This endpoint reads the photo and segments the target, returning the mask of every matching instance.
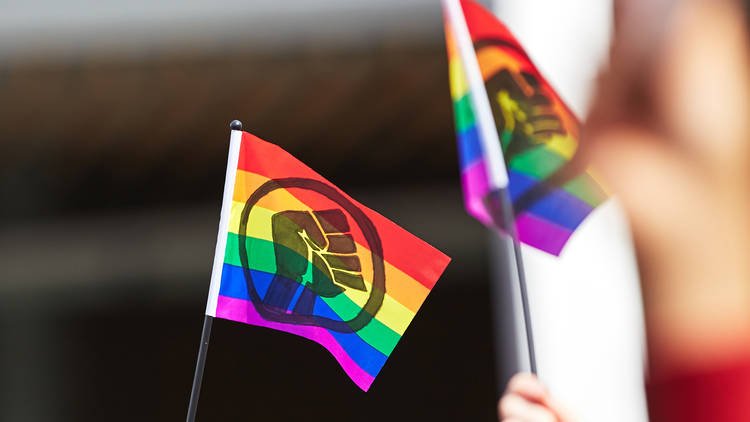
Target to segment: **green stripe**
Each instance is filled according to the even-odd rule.
[[[365,327],[358,331],[357,335],[380,352],[387,356],[392,352],[401,336],[377,319],[373,318]],[[253,253],[249,263],[251,269],[272,274],[276,272],[274,243],[267,240],[250,237],[246,237],[247,247]],[[332,310],[344,320],[352,319],[360,312],[361,308],[345,295],[341,294],[332,298],[320,297],[324,302],[330,306]],[[242,267],[242,263],[239,256],[239,236],[231,231],[228,235],[224,263],[232,265]],[[316,267],[312,267],[314,271],[319,271]]]
[[[274,243],[263,239],[252,238],[248,237],[248,241],[247,245],[253,252],[252,262],[249,263],[253,269],[270,273],[275,273],[276,269],[276,257],[274,247]],[[242,266],[239,254],[238,235],[229,231],[227,245],[225,252],[225,263],[237,266]],[[334,268],[346,268],[335,256],[328,256],[329,264]],[[314,266],[312,271],[321,272],[315,276],[325,276],[323,272],[328,270]],[[289,253],[296,253],[288,248]]]
[[[254,270],[275,274],[276,268],[275,262],[274,243],[269,241],[248,237],[246,245],[252,252],[252,258],[249,263]],[[229,232],[228,234],[224,262],[231,265],[242,267],[242,263],[239,254],[239,235]]]
[[[551,151],[544,147],[538,147],[527,151],[514,157],[510,164],[510,168],[520,172],[534,177],[538,179],[545,179],[557,170],[565,163],[565,159],[561,156]]]
[[[365,327],[355,333],[366,342],[388,357],[402,337],[374,317]],[[320,297],[343,319],[351,319],[359,313],[361,308],[354,303],[345,294],[341,294],[332,298]],[[341,314],[348,315],[346,318]]]
[[[512,132],[506,130],[502,130],[501,139],[501,146],[503,151],[505,151],[510,143],[513,137],[513,136]]]
[[[466,94],[460,99],[453,102],[455,124],[457,133],[460,133],[475,124],[475,119],[470,99],[470,94]]]
[[[564,189],[590,205],[596,207],[607,199],[607,195],[599,185],[589,174],[583,173],[563,186]]]
[[[538,147],[530,150],[519,155],[513,159],[510,165],[511,169],[531,176],[540,180],[544,180],[566,163],[565,158],[554,152],[549,150],[545,147]],[[606,193],[600,187],[587,173],[583,173],[562,186],[565,191],[577,197],[591,206],[595,207],[602,203],[607,197]]]

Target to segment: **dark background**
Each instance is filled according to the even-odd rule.
[[[210,7],[191,2],[168,2],[174,10],[162,10],[143,0],[121,6],[83,1],[63,6],[50,1],[34,6],[1,6],[0,34],[0,421],[182,420],[185,416],[198,346],[216,237],[231,119],[241,119],[246,130],[280,145],[359,200],[454,258],[367,394],[359,390],[321,346],[288,334],[216,319],[199,408],[199,420],[494,420],[497,391],[492,345],[487,234],[462,208],[440,8],[437,1],[371,2],[231,2]]]

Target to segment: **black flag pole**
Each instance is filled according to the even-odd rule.
[[[221,268],[224,260],[223,253],[226,247],[226,235],[231,207],[232,194],[234,186],[234,175],[236,171],[237,157],[239,153],[240,135],[242,124],[239,120],[233,120],[230,124],[231,133],[229,153],[222,205],[214,264],[211,276],[211,282],[208,302],[204,319],[195,372],[192,385],[187,417],[187,422],[194,422],[196,417],[198,403],[205,366],[207,352],[211,334],[212,325],[214,317],[212,315],[215,311],[219,285],[221,276]]]
[[[514,259],[513,266],[514,274],[509,270],[509,275],[511,280],[516,276],[518,281],[528,350],[529,364],[530,373],[537,374],[536,358],[527,287],[521,247],[515,223],[515,215],[512,201],[507,187],[489,194],[485,203],[497,226],[504,230],[510,238],[513,245],[513,253]]]
[[[195,420],[202,381],[207,353],[212,327],[213,317],[209,315],[205,315],[204,320],[196,367],[192,385],[189,405],[187,417],[187,422],[194,422]]]

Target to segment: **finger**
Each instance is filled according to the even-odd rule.
[[[339,234],[331,235],[327,235],[328,245],[329,243],[328,251],[332,253],[343,254],[352,254],[357,252],[356,245],[351,234]]]
[[[550,400],[549,407],[557,417],[558,422],[574,422],[578,420],[574,415],[574,413],[566,406],[560,402],[555,400]]]
[[[359,259],[357,255],[344,254],[322,253],[323,256],[327,261],[332,268],[337,269],[348,271],[357,272],[361,272],[361,265]]]
[[[349,225],[345,214],[340,209],[330,209],[326,210],[314,211],[314,214],[321,226],[321,227],[325,233],[344,233],[349,232]]]
[[[526,400],[519,395],[511,394],[505,394],[499,403],[499,415],[501,420],[510,419],[515,419],[526,422],[557,422],[558,420],[555,414],[549,409],[541,405]]]
[[[548,400],[548,394],[546,389],[543,384],[539,381],[537,377],[532,374],[526,373],[518,373],[509,380],[506,391],[506,394],[515,394],[520,396],[527,400],[542,404],[546,404]]]
[[[358,273],[353,273],[334,269],[333,272],[335,281],[340,284],[344,285],[352,289],[363,291],[367,291],[362,275]]]

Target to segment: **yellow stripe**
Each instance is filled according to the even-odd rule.
[[[461,62],[457,56],[449,60],[449,75],[451,96],[454,101],[460,100],[468,91],[468,84]]]
[[[449,63],[449,77],[451,96],[454,101],[460,100],[469,90],[467,81],[460,58],[452,28],[447,22],[445,28],[446,43]]]
[[[554,134],[545,144],[546,148],[554,152],[568,160],[572,158],[577,148],[577,141],[571,136],[569,134],[564,136],[558,134]]]

